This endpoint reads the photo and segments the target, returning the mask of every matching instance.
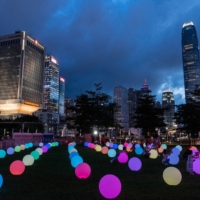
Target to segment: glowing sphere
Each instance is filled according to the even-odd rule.
[[[140,144],[135,144],[135,148],[139,148],[140,146]]]
[[[191,150],[196,150],[198,149],[194,146],[192,146],[188,149]]]
[[[39,156],[39,155],[38,151],[32,151],[30,155],[32,155],[34,159],[34,160],[38,160]]]
[[[128,143],[126,141],[124,144],[124,147],[127,147],[128,145]]]
[[[56,146],[54,141],[53,143],[52,141],[52,147],[55,147]]]
[[[109,199],[112,199],[116,197],[120,194],[121,190],[121,183],[119,179],[119,178],[114,175],[110,174],[103,176],[100,181],[99,184],[99,190],[102,196]]]
[[[92,143],[88,143],[88,147],[90,148],[91,144]]]
[[[108,142],[106,142],[106,146],[109,147],[110,147],[110,143]]]
[[[198,159],[194,161],[193,164],[193,169],[195,173],[200,174],[200,159]]]
[[[20,149],[22,150],[25,150],[25,145],[20,145]]]
[[[25,148],[28,149],[29,148],[29,144],[27,144],[29,143],[25,144]]]
[[[84,146],[87,147],[88,146],[88,142],[84,142]]]
[[[20,152],[21,150],[20,146],[16,146],[15,148],[15,152]]]
[[[103,148],[102,146],[102,154],[107,154],[108,153],[108,149],[105,145]]]
[[[1,149],[0,150],[0,158],[4,158],[6,155],[6,154],[5,150]]]
[[[76,146],[76,142],[73,142],[73,145]]]
[[[11,147],[10,146],[7,150],[7,154],[10,155],[12,155],[14,153],[14,149]]]
[[[56,141],[55,144],[55,146],[59,146],[59,142]]]
[[[133,171],[137,171],[141,169],[142,165],[142,163],[140,159],[136,157],[131,158],[128,162],[128,165],[131,170]]]
[[[165,144],[161,144],[161,146],[163,149],[167,149],[167,145]]]
[[[182,146],[178,145],[175,147],[178,148],[181,152],[182,150]]]
[[[30,148],[33,147],[33,143],[29,142],[31,143],[28,143],[28,144]]]
[[[34,163],[34,159],[32,155],[26,155],[25,157],[24,155],[22,162],[23,162],[25,166],[30,166]]]
[[[132,152],[132,150],[133,150],[131,146],[127,146],[126,149],[127,152]]]
[[[80,179],[83,179],[81,178],[85,179],[89,177],[91,173],[91,169],[89,165],[86,163],[81,163],[76,167],[75,172],[76,176]]]
[[[1,174],[0,175],[0,189],[3,184],[3,178]]]
[[[176,154],[178,156],[180,154],[180,150],[177,148],[175,146],[172,150],[173,154]]]
[[[161,153],[162,153],[164,149],[161,147],[159,149],[158,147],[158,152]]]
[[[113,144],[113,148],[115,149],[118,149],[118,144]]]
[[[169,160],[170,158],[169,163],[173,165],[174,165],[178,164],[179,160],[179,157],[175,154],[173,153],[169,155],[168,158]]]
[[[35,152],[36,150],[39,154],[40,155],[44,154],[43,153],[43,152],[42,148],[36,148]]]
[[[73,152],[79,152],[74,148],[70,150],[69,153],[69,154]]]
[[[49,150],[51,148],[51,144],[49,143],[45,145]]]
[[[90,148],[94,148],[95,146],[95,144],[93,143],[91,143]]]
[[[121,150],[123,150],[123,145],[121,143],[119,146],[118,144],[118,149]]]
[[[116,155],[116,150],[112,149],[109,149],[108,152],[108,156],[111,157],[115,157]]]
[[[46,153],[48,150],[49,149],[45,146],[42,146],[42,149],[43,153]]]
[[[197,155],[195,154],[200,151],[197,150],[193,150],[192,153],[192,155]]]
[[[163,178],[165,182],[169,185],[173,185],[173,186],[177,185],[181,182],[182,178],[182,176],[180,172],[177,168],[173,167],[168,167],[164,170],[163,174]]]
[[[128,146],[132,147],[134,145],[132,143],[128,143]]]
[[[140,147],[136,148],[135,149],[135,153],[139,155],[143,154],[143,149]]]
[[[146,145],[147,144],[143,143],[143,147],[146,147]]]
[[[74,149],[74,146],[70,145],[69,147],[68,145],[68,152],[70,152],[70,150]]]
[[[113,148],[113,143],[110,143],[110,148]]]
[[[117,159],[119,159],[117,160],[121,163],[126,163],[128,160],[128,156],[125,152],[121,152]]]
[[[149,157],[153,159],[157,158],[158,154],[157,150],[153,149],[152,149],[149,151],[150,155]]]
[[[20,175],[24,172],[25,168],[25,167],[24,163],[20,160],[15,160],[17,161],[12,162],[10,166],[10,171],[12,175]]]
[[[43,145],[42,141],[41,143],[40,141],[39,146],[42,147]]]
[[[81,163],[83,163],[83,160],[81,156],[74,156],[71,160],[71,165],[75,168]]]
[[[97,152],[101,152],[102,148],[100,145],[96,145],[95,149]]]
[[[69,143],[68,146],[71,146],[69,145],[73,146],[74,146],[74,145],[73,141],[72,143]]]
[[[78,152],[73,152],[69,155],[70,161],[74,156],[78,156],[79,155]]]
[[[154,144],[148,144],[148,148],[151,149],[153,145]]]

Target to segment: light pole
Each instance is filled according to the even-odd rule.
[[[166,139],[167,141],[165,142],[168,142],[168,127],[166,127]]]

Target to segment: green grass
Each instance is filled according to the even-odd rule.
[[[162,176],[163,171],[167,166],[162,165],[161,161],[161,157],[154,159],[143,158],[143,156],[138,156],[142,161],[142,167],[140,171],[136,172],[130,170],[127,163],[126,164],[114,163],[110,164],[110,159],[108,156],[83,146],[76,146],[77,150],[84,161],[90,165],[91,169],[91,176],[87,179],[78,179],[75,174],[75,169],[71,166],[67,146],[65,145],[52,148],[45,154],[41,155],[39,159],[35,161],[33,165],[26,168],[24,173],[19,176],[13,176],[9,171],[9,167],[12,162],[17,159],[22,160],[23,156],[28,154],[36,148],[28,149],[12,155],[6,155],[6,157],[0,160],[0,173],[3,177],[4,181],[3,185],[0,189],[0,200],[14,200],[18,199],[23,200],[77,200],[100,200],[105,199],[100,193],[98,187],[99,182],[102,177],[107,174],[114,174],[121,180],[122,186],[121,192],[117,198],[114,198],[120,200],[139,199],[163,199],[200,199],[200,175],[191,175],[186,172],[186,160],[183,160],[181,155],[179,164],[175,166],[179,169],[182,174],[182,182],[177,186],[170,186],[165,183]],[[136,156],[133,152],[129,154],[129,158]]]

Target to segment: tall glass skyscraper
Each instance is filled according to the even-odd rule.
[[[18,31],[13,34],[2,36],[0,36],[0,72],[1,76],[0,91],[0,118],[8,118],[13,119],[22,114],[31,114],[35,111],[42,107],[43,103],[43,87],[44,67],[44,63],[45,47],[36,40],[23,31]]]
[[[60,76],[59,89],[59,113],[60,115],[64,115],[65,111],[65,79],[61,77]]]
[[[51,55],[47,55],[46,57],[45,55],[45,61],[44,80],[44,107],[45,109],[54,111],[57,113],[58,113],[59,103],[59,65],[56,59]]]
[[[199,53],[198,40],[196,30],[194,25],[193,22],[188,22],[190,23],[184,23],[182,29],[182,55],[183,65],[184,79],[185,91],[185,95],[186,103],[188,103],[188,98],[191,97],[190,91],[194,91],[195,87],[195,85],[200,85],[200,64]]]

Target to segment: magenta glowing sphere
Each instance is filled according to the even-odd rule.
[[[25,167],[24,163],[20,160],[15,160],[17,161],[12,162],[10,166],[10,171],[12,175],[20,175],[24,172],[25,168]]]
[[[132,157],[129,161],[128,164],[129,168],[133,171],[137,171],[141,169],[142,165],[142,163],[140,159],[136,157]]]
[[[128,145],[128,143],[126,141],[124,144],[124,147],[127,147]]]
[[[92,143],[90,147],[91,148],[93,148],[94,150],[95,144]]]
[[[195,173],[200,174],[200,159],[198,159],[194,161],[193,164],[193,169]]]
[[[91,169],[89,165],[86,163],[80,163],[75,169],[75,173],[78,178],[81,179],[85,179],[89,177],[91,173]]]
[[[45,146],[42,146],[42,149],[43,153],[46,153],[48,150],[49,149]]]
[[[117,160],[121,163],[126,163],[128,160],[128,156],[125,152],[121,152],[117,159],[119,159]]]
[[[114,175],[110,174],[103,176],[100,181],[99,184],[99,190],[102,196],[109,199],[112,199],[116,197],[120,194],[121,190],[121,183],[119,179],[119,178]]]

